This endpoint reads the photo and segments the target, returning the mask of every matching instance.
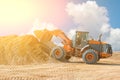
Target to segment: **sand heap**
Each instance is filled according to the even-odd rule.
[[[35,31],[35,33],[36,37],[35,37],[32,35],[24,35],[22,36],[12,35],[0,37],[0,64],[28,64],[43,63],[48,62],[51,57],[50,58],[50,53],[51,49],[55,46],[50,40],[52,37],[52,35],[48,32],[50,31],[40,31],[39,30]]]

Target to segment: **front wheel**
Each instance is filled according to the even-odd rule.
[[[100,56],[99,55],[97,61],[101,60],[100,59]]]
[[[58,46],[54,48],[53,48],[51,52],[51,56],[56,59],[59,60],[63,60],[65,55],[65,52],[63,48]]]
[[[93,64],[97,63],[98,59],[98,55],[93,51],[95,50],[89,49],[85,51],[82,56],[83,61],[87,64]]]

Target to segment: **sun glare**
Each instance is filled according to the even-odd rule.
[[[54,0],[49,0],[51,1],[47,0],[0,0],[0,31],[1,29],[0,35],[17,34],[25,33],[29,31],[29,30],[32,26],[33,23],[36,18],[37,18],[41,21],[40,22],[47,22],[42,24],[42,25],[39,23],[41,25],[36,24],[36,23],[33,25],[41,26],[46,26],[44,27],[40,27],[42,28],[46,28],[50,30],[53,30],[54,29],[52,24],[48,24],[48,23],[52,23],[58,26],[64,25],[66,16],[65,15],[64,9],[65,5],[65,1],[59,0],[60,1]]]
[[[6,23],[7,24],[19,24],[17,23],[22,22],[28,20],[33,16],[34,12],[34,8],[32,4],[31,4],[29,0],[29,4],[26,0],[0,0],[0,22],[4,24]]]

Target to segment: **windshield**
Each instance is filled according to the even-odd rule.
[[[75,39],[73,44],[76,46],[81,46],[81,47],[85,45],[87,40],[88,40],[88,32],[76,31]],[[84,45],[84,43],[85,43],[85,44]]]

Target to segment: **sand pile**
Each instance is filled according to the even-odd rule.
[[[35,33],[36,37],[32,36],[34,35],[25,35],[21,36],[13,35],[8,36],[0,37],[0,64],[29,64],[44,63],[49,61],[51,57],[50,58],[50,53],[51,49],[55,46],[50,40],[52,37],[52,35],[47,34],[47,35],[45,34],[49,32],[49,31],[37,31],[36,35]],[[38,32],[39,32],[41,33],[39,34]]]

